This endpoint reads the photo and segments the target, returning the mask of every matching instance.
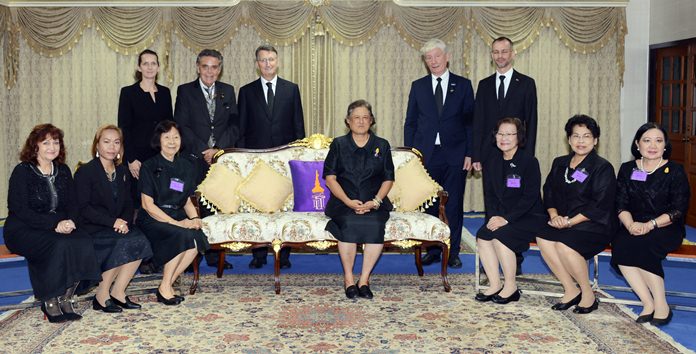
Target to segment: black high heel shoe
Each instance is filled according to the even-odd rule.
[[[510,302],[514,302],[519,301],[521,295],[521,291],[518,289],[509,296],[505,298],[501,297],[498,293],[492,297],[492,302],[499,304],[506,304]]]
[[[175,296],[171,298],[166,298],[160,293],[159,288],[156,293],[157,301],[158,302],[162,303],[165,305],[170,306],[175,305],[179,305],[181,301]]]
[[[598,309],[599,301],[600,300],[596,299],[592,305],[588,307],[576,306],[573,310],[574,313],[579,314],[588,314]]]
[[[651,313],[639,316],[637,318],[635,321],[637,323],[644,323],[651,322],[653,319],[654,315],[654,311]]]
[[[141,305],[131,301],[128,296],[125,296],[125,302],[121,302],[121,301],[112,296],[111,297],[111,301],[118,306],[124,309],[141,309]]]
[[[554,310],[563,311],[568,309],[573,306],[577,305],[581,301],[581,297],[582,293],[581,293],[576,296],[576,297],[572,299],[568,302],[567,303],[559,302],[550,307]]]
[[[60,309],[58,300],[57,298],[53,298],[46,301],[42,302],[41,306],[41,310],[44,315],[44,319],[48,319],[49,323],[61,323],[67,321],[66,317],[62,313]]]
[[[59,304],[61,311],[65,317],[69,321],[74,321],[82,319],[82,316],[76,313],[75,313],[73,305],[74,301],[72,298],[67,298],[59,297]]]
[[[662,319],[656,318],[652,317],[654,318],[649,322],[653,325],[656,326],[661,326],[666,325],[671,322],[672,316],[673,318],[673,313],[671,309],[670,309],[667,317]]]
[[[105,302],[105,306],[100,304],[95,296],[92,302],[92,304],[93,310],[100,311],[107,313],[118,313],[122,312],[122,309],[116,305],[115,305],[111,299],[107,299]]]

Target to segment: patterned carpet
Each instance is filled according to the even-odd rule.
[[[240,353],[300,352],[439,353],[671,353],[679,351],[665,335],[648,325],[638,325],[614,304],[601,304],[599,310],[587,316],[550,310],[553,299],[523,294],[520,302],[507,305],[481,304],[473,300],[473,274],[450,275],[453,291],[445,294],[438,276],[376,275],[372,281],[375,300],[351,300],[344,298],[341,275],[303,275],[283,275],[283,293],[274,295],[272,277],[253,275],[228,275],[221,279],[204,275],[197,295],[190,296],[179,306],[169,307],[156,303],[154,295],[133,296],[133,300],[143,303],[143,310],[110,315],[88,309],[89,302],[80,302],[83,320],[66,324],[51,324],[43,320],[39,308],[19,311],[0,323],[0,352],[21,353],[105,353],[110,352],[133,353]],[[151,282],[136,284],[138,288],[156,284]]]

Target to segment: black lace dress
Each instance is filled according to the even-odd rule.
[[[646,222],[663,214],[668,214],[673,224],[657,228],[642,236],[634,236],[622,225],[612,243],[612,255],[611,264],[619,272],[618,265],[637,267],[659,276],[664,277],[662,262],[666,255],[680,246],[685,235],[684,218],[689,205],[690,189],[686,174],[683,168],[680,164],[670,161],[648,176],[645,181],[632,180],[631,175],[637,166],[635,160],[622,164],[617,179],[617,187],[616,207],[618,212],[629,211],[636,222]]]

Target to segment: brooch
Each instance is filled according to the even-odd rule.
[[[380,155],[380,149],[378,148],[376,148],[374,152],[374,157],[379,157]]]
[[[456,83],[450,83],[449,87],[450,85],[450,87],[448,91],[450,92],[448,93],[454,93],[455,89]]]
[[[669,167],[666,167],[664,171],[665,174],[669,173]]]

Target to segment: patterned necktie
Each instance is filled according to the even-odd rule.
[[[438,116],[440,116],[442,112],[443,108],[443,91],[441,85],[442,78],[437,78],[437,83],[435,91],[435,101],[438,114]]]
[[[211,148],[215,147],[216,141],[214,135],[214,126],[212,123],[214,120],[216,105],[214,94],[214,85],[209,88],[204,88],[206,92],[206,99],[207,107],[209,115],[209,119],[211,123],[211,130],[210,135],[208,141],[208,147]]]
[[[498,78],[500,78],[500,83],[498,89],[498,102],[500,102],[504,99],[505,91],[505,87],[504,83],[505,77],[506,76],[502,75]]]
[[[266,84],[268,88],[267,93],[267,102],[269,110],[271,113],[273,110],[274,98],[274,94],[271,81],[266,83]]]

